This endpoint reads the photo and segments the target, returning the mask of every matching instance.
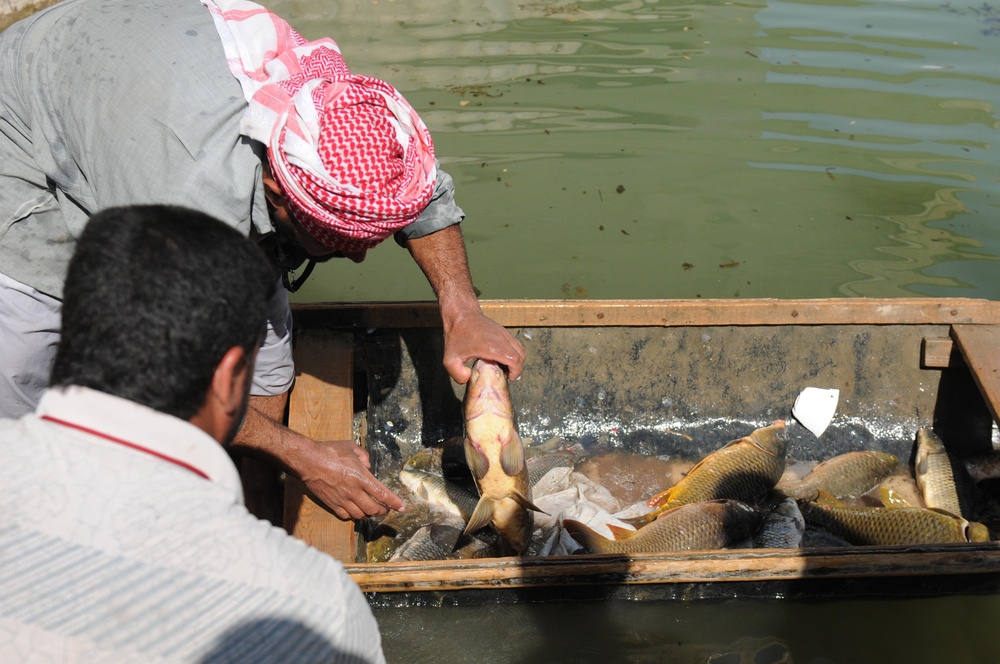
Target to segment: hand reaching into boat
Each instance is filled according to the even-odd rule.
[[[308,453],[302,455],[297,473],[311,493],[324,504],[341,520],[355,519],[386,514],[390,510],[402,511],[404,505],[402,500],[375,478],[370,469],[369,453],[350,440],[335,441],[310,441],[313,447]]]
[[[254,453],[270,457],[304,482],[309,492],[339,518],[346,520],[386,514],[390,510],[402,511],[404,505],[402,500],[375,478],[371,471],[368,453],[350,440],[330,441],[316,441],[293,431],[281,424],[279,417],[284,411],[288,393],[271,397],[251,397],[246,417],[232,445]]]

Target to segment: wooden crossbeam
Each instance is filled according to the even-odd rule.
[[[304,330],[297,337],[294,358],[297,369],[296,380],[290,395],[288,427],[316,441],[353,439],[352,337],[348,334],[331,334],[327,332]],[[307,494],[304,484],[297,478],[289,476],[286,480],[284,525],[287,531],[294,536],[346,563],[354,562],[356,539],[353,522],[339,519]]]
[[[995,421],[1000,423],[1000,325],[953,325],[951,332],[980,390]]]

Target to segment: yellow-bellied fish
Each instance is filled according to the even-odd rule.
[[[898,466],[898,459],[895,455],[873,450],[849,452],[835,456],[816,465],[803,479],[796,481],[781,480],[775,487],[775,491],[790,498],[810,500],[815,499],[822,490],[840,499],[860,496],[874,488]]]
[[[507,550],[516,555],[523,555],[530,542],[533,520],[530,510],[541,511],[530,501],[530,486],[523,445],[517,430],[506,375],[501,367],[493,362],[477,359],[472,366],[472,375],[467,386],[464,401],[465,431],[465,456],[480,494],[480,498],[465,528],[465,533],[470,533],[492,523]]]
[[[715,500],[687,504],[665,511],[653,522],[635,531],[611,526],[616,539],[608,539],[581,523],[571,519],[563,519],[564,529],[579,543],[593,553],[619,553],[623,554],[672,551],[721,549],[750,539],[759,526],[763,517],[759,511],[739,501],[731,500]]]
[[[687,504],[718,499],[730,499],[753,503],[763,499],[779,480],[785,467],[788,440],[785,423],[780,420],[769,426],[757,429],[747,436],[730,442],[723,447],[711,453],[690,469],[687,475],[671,488],[656,495],[647,502],[656,509],[646,515],[626,520],[630,525],[641,526],[650,523],[664,511]]]

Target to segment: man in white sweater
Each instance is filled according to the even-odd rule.
[[[225,449],[244,418],[257,349],[265,329],[266,307],[274,288],[274,272],[259,249],[227,225],[203,213],[169,205],[110,208],[95,215],[83,231],[69,266],[62,312],[63,327],[49,388],[33,414],[0,422],[0,661],[173,662],[383,662],[379,629],[364,597],[337,561],[249,514],[244,506],[238,474]]]

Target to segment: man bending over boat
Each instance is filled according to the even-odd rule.
[[[246,411],[255,358],[264,331],[267,302],[275,287],[273,270],[260,250],[227,225],[199,212],[165,205],[112,208],[96,214],[80,236],[68,272],[62,310],[62,331],[50,383],[35,412],[0,424],[0,661],[176,662],[384,662],[378,627],[363,595],[339,562],[246,512],[237,470],[225,450]]]
[[[281,424],[292,380],[291,323],[286,290],[296,288],[315,262],[341,256],[361,262],[366,251],[391,236],[406,247],[427,278],[439,301],[445,339],[443,365],[459,384],[469,381],[469,362],[477,356],[504,364],[513,379],[521,373],[525,349],[507,330],[482,314],[469,273],[452,178],[438,168],[429,131],[403,97],[386,82],[350,73],[332,39],[307,42],[282,19],[247,0],[64,0],[0,32],[0,416],[14,417],[32,411],[44,387],[58,338],[63,276],[77,238],[91,213],[110,206],[153,203],[191,206],[215,216],[266,248],[284,281],[270,304],[268,331],[258,356],[247,417],[233,444],[271,457],[304,480],[308,489],[344,520],[401,508],[403,503],[370,473],[367,453],[350,441],[312,441]]]

